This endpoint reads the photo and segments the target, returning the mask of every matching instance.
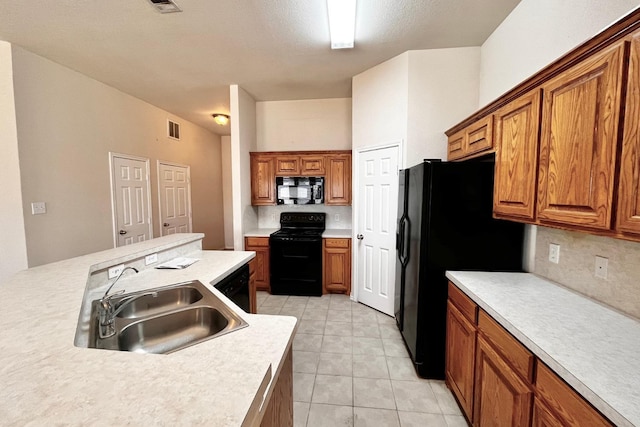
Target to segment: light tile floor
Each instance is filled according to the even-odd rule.
[[[456,427],[468,426],[455,400],[443,381],[421,379],[416,374],[394,319],[364,305],[350,301],[348,296],[335,294],[318,297],[280,296],[257,292],[258,313],[295,316],[300,320],[293,345],[294,396],[294,425],[301,427],[346,426],[367,427]]]

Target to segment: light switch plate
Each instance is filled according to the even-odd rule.
[[[552,243],[549,246],[549,261],[553,263],[558,264],[559,262],[560,249],[560,245]]]

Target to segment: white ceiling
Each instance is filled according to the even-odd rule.
[[[87,75],[202,126],[216,133],[228,134],[229,130],[214,123],[211,114],[215,112],[229,113],[229,84],[237,84],[259,101],[351,97],[351,77],[408,50],[481,45],[520,0],[359,0],[357,8],[356,39],[354,50],[330,50],[326,0],[176,0],[183,13],[159,14],[147,0],[0,0],[0,38]]]

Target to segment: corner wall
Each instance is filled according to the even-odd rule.
[[[0,159],[0,182],[2,182],[2,200],[0,208],[0,282],[17,271],[27,268],[27,256],[25,232],[22,206],[17,129],[15,115],[15,108],[11,44],[0,40],[0,148],[2,152]]]
[[[203,248],[216,249],[224,247],[222,199],[220,137],[208,131],[158,108],[79,73],[13,45],[13,73],[25,228],[29,267],[114,247],[113,240],[109,152],[133,155],[150,159],[153,236],[160,237],[157,174],[157,160],[163,160],[191,166],[192,223],[194,232],[205,232]],[[167,122],[169,118],[180,123],[182,136],[180,142],[167,138]],[[47,214],[32,216],[30,210],[30,202],[43,201],[47,204]]]
[[[251,206],[251,194],[250,151],[257,151],[256,134],[256,102],[248,93],[237,85],[230,85],[231,124],[231,150],[233,205],[233,241],[235,250],[244,250],[244,232],[258,227],[258,215],[256,207]]]
[[[523,0],[493,33],[481,48],[480,106],[485,105],[570,50],[593,36],[638,6],[637,0],[564,0]],[[589,235],[585,233],[563,231],[544,227],[533,227],[533,243],[535,250],[535,265],[532,272],[555,281],[640,319],[640,270],[634,266],[640,258],[640,244]],[[595,254],[609,258],[609,273],[607,279],[595,278]],[[559,265],[548,262],[548,243],[557,243],[561,245]]]

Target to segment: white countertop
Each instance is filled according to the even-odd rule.
[[[538,357],[612,421],[621,426],[640,426],[640,322],[590,299],[542,278],[526,273],[502,273],[449,271],[446,276]]]
[[[178,255],[200,258],[198,262],[183,270],[160,270],[149,268],[137,274],[125,274],[114,288],[130,291],[198,279],[249,323],[247,327],[168,355],[143,354],[75,347],[73,343],[79,313],[90,272],[127,262],[163,248],[170,251],[173,246],[201,240],[202,234],[178,234],[42,266],[20,272],[0,284],[0,403],[1,425],[43,425],[53,423],[83,425],[200,425],[231,426],[250,425],[257,420],[265,393],[270,393],[270,380],[275,376],[292,341],[296,321],[294,317],[246,314],[210,285],[253,258],[254,252],[228,251],[193,251]]]
[[[351,238],[352,234],[352,229],[325,229],[322,236],[324,238]],[[279,230],[279,228],[259,228],[255,229],[252,229],[244,233],[244,237],[268,237],[274,232]]]

